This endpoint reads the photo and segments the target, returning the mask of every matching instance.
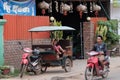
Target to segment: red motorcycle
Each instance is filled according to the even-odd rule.
[[[41,64],[40,64],[40,60],[41,58],[40,57],[39,54],[37,56],[34,56],[32,55],[32,56],[30,56],[30,53],[35,53],[35,52],[33,52],[33,50],[31,48],[24,48],[22,47],[22,49],[25,52],[22,54],[22,60],[21,60],[20,78],[22,78],[24,73],[25,73],[26,70],[27,72],[34,72],[35,74],[40,74],[41,73]],[[21,44],[21,43],[18,43]],[[22,46],[22,45],[21,46]]]
[[[85,72],[85,79],[88,80],[92,80],[96,77],[102,76],[100,77],[105,78],[107,78],[109,71],[109,63],[107,59],[110,57],[106,57],[104,61],[104,67],[102,67],[99,61],[98,56],[99,55],[101,54],[98,52],[92,51],[86,54],[90,55],[89,56],[89,58],[87,60],[87,64]]]

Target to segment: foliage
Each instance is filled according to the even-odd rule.
[[[14,73],[10,73],[10,74],[11,77],[15,77],[19,75],[20,71],[19,73],[19,70],[15,69]]]
[[[108,27],[107,23],[108,25],[108,22],[104,22],[100,21],[98,22],[98,26],[96,30],[96,36],[99,35],[101,35],[102,36],[104,41],[105,41],[107,37],[106,38],[108,30],[108,29],[107,25]]]
[[[54,39],[58,39],[58,40],[62,39],[63,35],[63,31],[54,31],[52,32],[51,33],[51,38]],[[54,21],[53,25],[56,26],[61,27],[62,25],[61,20],[60,22],[55,20]]]
[[[9,69],[10,69],[10,66],[4,65],[5,66],[0,66],[0,70]]]
[[[98,21],[98,26],[96,32],[96,37],[98,35],[102,35],[104,40],[108,45],[108,46],[118,43],[118,42],[120,38],[120,34],[119,36],[117,32],[118,26],[118,21],[116,20],[110,20],[108,21]],[[105,29],[105,27],[106,27],[106,28]]]
[[[71,36],[67,36],[66,40],[72,40],[74,38]]]
[[[3,78],[1,79],[5,78],[9,78],[18,76],[20,72],[18,72],[20,71],[15,69],[14,73],[11,73],[11,72],[7,75],[0,74],[0,79]]]

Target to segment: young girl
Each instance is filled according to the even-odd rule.
[[[58,40],[56,38],[55,41],[54,39],[52,43],[53,47],[53,48],[55,51],[59,56],[60,57],[62,57],[64,52],[66,51],[58,44]]]

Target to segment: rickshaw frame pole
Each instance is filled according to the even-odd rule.
[[[31,33],[31,48],[33,44],[32,32]]]

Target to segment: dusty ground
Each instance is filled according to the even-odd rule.
[[[52,67],[48,68],[47,72],[43,74],[37,75],[26,75],[21,79],[18,77],[6,79],[0,79],[1,80],[85,80],[84,77],[84,73],[86,64],[86,60],[74,60],[74,65],[71,72],[66,73],[61,67]],[[115,58],[111,58],[110,73],[107,79],[104,79],[105,80],[120,80],[119,78],[120,74],[119,76],[120,72],[119,74],[120,70],[120,57],[113,57]],[[100,78],[99,78],[95,79],[98,80],[104,80]]]

